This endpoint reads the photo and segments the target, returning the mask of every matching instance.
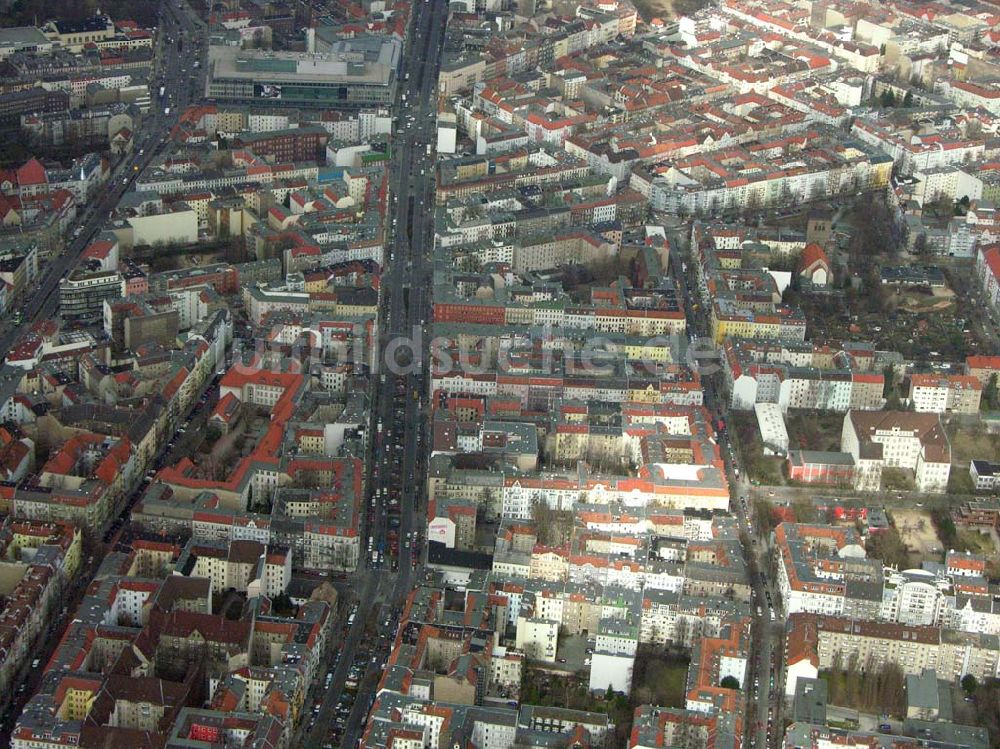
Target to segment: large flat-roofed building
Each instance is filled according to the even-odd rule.
[[[53,41],[35,27],[13,27],[0,29],[0,59],[5,59],[16,52],[29,52],[46,53],[51,52],[54,45]]]
[[[392,102],[401,50],[399,40],[389,37],[367,35],[337,43],[329,52],[309,53],[243,50],[233,47],[210,47],[207,97],[222,101],[240,100],[260,104],[271,103],[283,106],[338,108],[368,107]]]

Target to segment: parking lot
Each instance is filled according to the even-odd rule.
[[[556,670],[575,672],[585,669],[589,670],[591,655],[596,639],[593,635],[589,639],[579,635],[570,635],[559,639],[557,654],[557,662],[551,667]]]

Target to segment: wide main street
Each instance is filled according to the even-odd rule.
[[[389,364],[400,340],[427,338],[413,334],[429,321],[430,258],[433,246],[434,155],[437,137],[437,80],[447,17],[447,0],[430,0],[413,4],[411,22],[399,74],[389,182],[390,243],[387,270],[382,283],[379,354],[373,382],[371,432],[376,438],[368,484],[372,522],[368,527],[372,552],[388,551],[389,496],[399,497],[399,552],[394,565],[386,552],[375,562],[370,550],[365,558],[369,568],[356,575],[357,616],[344,641],[331,684],[326,691],[315,725],[302,744],[311,749],[324,746],[334,711],[366,631],[377,630],[378,639],[338,745],[352,748],[359,741],[378,680],[394,637],[393,627],[406,596],[422,566],[411,557],[418,552],[406,540],[421,530],[424,507],[424,414],[427,350],[413,352],[404,346],[396,363]]]
[[[35,320],[52,318],[57,307],[59,282],[75,267],[84,249],[97,234],[123,195],[161,149],[179,113],[201,93],[204,67],[187,69],[194,59],[205,60],[207,41],[201,32],[205,25],[183,0],[166,0],[160,8],[160,30],[157,41],[157,73],[169,95],[162,103],[156,95],[158,88],[152,91],[153,101],[149,112],[144,114],[131,152],[117,163],[97,196],[89,201],[86,208],[73,225],[72,238],[61,255],[55,258],[23,304],[23,323],[0,334],[0,350],[8,351],[16,340],[27,331]],[[175,38],[187,37],[189,46],[185,55],[179,55],[167,37]]]
[[[71,237],[62,254],[54,258],[21,306],[23,320],[19,325],[0,328],[0,350],[7,352],[36,322],[54,317],[59,300],[59,282],[76,266],[83,251],[99,232],[122,196],[163,147],[179,113],[201,94],[207,45],[204,35],[205,25],[184,0],[167,0],[160,6],[160,32],[157,38],[155,74],[169,92],[164,102],[155,97],[149,112],[144,115],[131,152],[114,165],[98,196],[92,199],[70,228]],[[58,641],[58,632],[65,623],[66,613],[81,597],[86,586],[86,575],[81,575],[80,582],[65,591],[63,613],[49,623],[47,636],[39,638],[32,653],[42,661],[47,661]],[[0,746],[8,746],[14,719],[27,697],[36,690],[42,676],[42,670],[26,668],[23,693],[19,693],[0,720]],[[184,38],[188,45],[188,55],[182,58],[174,52],[177,38]],[[195,58],[202,61],[200,68],[187,68]],[[92,557],[85,567],[93,572],[95,562]]]
[[[357,616],[344,637],[334,674],[310,733],[295,740],[297,746],[318,747],[326,745],[335,708],[360,648],[369,646],[365,634],[376,626],[381,634],[337,746],[357,745],[377,681],[392,641],[394,621],[420,567],[415,548],[402,540],[420,531],[423,508],[423,414],[427,351],[412,354],[412,364],[398,377],[385,367],[385,353],[394,349],[393,341],[411,335],[413,326],[425,324],[429,315],[430,254],[433,245],[434,149],[436,145],[437,79],[447,17],[447,1],[441,0],[414,3],[398,79],[388,210],[392,237],[387,270],[383,278],[380,318],[379,366],[373,374],[371,427],[385,424],[385,435],[376,446],[366,487],[374,503],[369,531],[374,549],[387,549],[387,498],[393,489],[399,490],[399,551],[396,567],[386,561],[374,564],[369,553],[360,571],[347,582],[357,600]],[[38,321],[54,316],[59,300],[59,284],[77,264],[84,249],[97,236],[121,198],[165,146],[180,113],[203,96],[207,54],[206,27],[184,0],[167,0],[161,5],[155,67],[151,77],[152,106],[142,119],[132,151],[115,164],[107,180],[70,229],[72,238],[61,255],[54,259],[23,306],[23,323],[0,331],[0,344],[6,351]],[[0,740],[6,739],[9,726],[0,724]]]

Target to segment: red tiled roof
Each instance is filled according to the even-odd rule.
[[[808,243],[802,251],[800,258],[799,267],[800,271],[806,270],[816,263],[821,262],[825,267],[829,268],[829,260],[821,246],[814,243]]]
[[[44,167],[37,159],[33,158],[17,169],[16,174],[17,181],[20,186],[47,184],[48,182],[47,175]]]

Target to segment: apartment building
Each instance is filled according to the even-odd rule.
[[[747,683],[752,647],[750,632],[751,619],[747,617],[728,620],[722,625],[718,634],[701,638],[692,649],[691,658],[687,674],[685,707],[689,710],[710,714],[716,711],[742,713],[745,698],[742,690]],[[740,685],[740,690],[720,686],[727,677],[733,677]]]
[[[1000,356],[970,355],[966,357],[965,366],[965,374],[976,377],[984,387],[989,383],[990,379],[993,375],[1000,375]]]
[[[178,575],[142,579],[114,573],[93,583],[46,667],[47,676],[16,722],[10,745],[23,749],[81,746],[92,740],[103,745],[124,741],[154,742],[169,734],[174,742],[215,740],[227,731],[235,731],[251,740],[287,745],[302,718],[306,688],[320,669],[333,613],[326,602],[307,601],[293,619],[275,615],[260,598],[251,604],[251,611],[235,620],[211,613],[211,584],[208,579]],[[133,641],[143,642],[156,677],[136,673],[116,674],[112,668]],[[107,559],[118,569],[128,569],[134,561],[118,551]],[[205,701],[199,684],[204,679],[217,685],[211,699]]]
[[[979,411],[982,392],[982,385],[979,379],[971,375],[949,375],[915,374],[910,376],[910,399],[916,412],[921,413],[936,413],[975,414]]]
[[[710,327],[712,339],[720,346],[727,337],[740,338],[760,338],[804,341],[806,333],[806,320],[801,310],[777,303],[772,309],[761,311],[741,306],[728,299],[714,298],[711,303],[710,315]]]
[[[639,636],[640,642],[664,645],[677,645],[691,649],[702,636],[717,636],[723,623],[734,617],[750,616],[753,608],[747,603],[720,597],[689,596],[679,592],[649,587],[643,591]]]
[[[13,510],[16,517],[38,520],[70,520],[93,529],[101,529],[119,509],[127,488],[131,487],[137,478],[142,461],[136,447],[127,436],[117,437],[86,432],[82,432],[67,441],[41,467],[36,476],[37,485],[20,488],[14,495]]]
[[[590,690],[598,692],[602,690],[612,689],[616,692],[630,693],[632,684],[632,674],[639,641],[637,623],[633,616],[617,617],[604,616],[599,622],[592,656],[589,685]]]
[[[666,749],[682,744],[697,749],[736,747],[740,741],[737,728],[740,721],[730,713],[718,711],[705,712],[679,709],[642,706],[637,708],[633,717],[633,730],[628,747],[632,749]]]
[[[865,344],[846,342],[820,346],[803,341],[755,338],[751,339],[730,339],[723,342],[722,361],[731,408],[742,410],[753,408],[756,403],[777,403],[785,413],[790,409],[830,410],[844,412],[848,410],[877,410],[883,407],[884,374],[874,371],[873,350]]]
[[[208,578],[213,592],[222,592],[231,588],[246,593],[252,598],[259,594],[272,598],[285,592],[291,580],[292,556],[286,549],[269,548],[253,540],[230,540],[221,542],[197,541],[192,539],[187,543],[175,564],[175,571],[186,576]]]
[[[874,618],[883,602],[883,575],[881,563],[877,560],[868,560],[859,538],[852,528],[829,526],[782,523],[775,531],[775,553],[777,560],[777,580],[783,607],[787,614],[806,613],[841,615],[847,611],[853,616],[868,616]]]
[[[332,423],[328,414],[333,395],[310,391],[308,378],[295,372],[270,371],[267,362],[259,362],[261,368],[246,366],[229,370],[220,381],[220,398],[231,407],[267,409],[271,416],[264,433],[223,480],[214,480],[199,473],[188,459],[161,470],[132,513],[137,523],[162,533],[190,532],[197,541],[230,541],[249,540],[284,549],[280,563],[317,570],[350,571],[357,567],[361,551],[359,527],[364,496],[362,460],[349,456],[333,457],[343,446],[354,449],[348,432],[358,428],[365,405],[351,398],[338,412],[341,418]],[[266,498],[271,512],[264,514],[250,510],[251,498]],[[256,576],[265,583],[272,565],[268,561]]]
[[[827,670],[839,663],[842,669],[853,660],[863,669],[876,668],[883,664],[891,663],[900,667],[905,674],[918,675],[927,669],[935,669],[941,678],[954,683],[969,672],[979,679],[993,677],[1000,662],[1000,654],[994,636],[961,633],[932,626],[910,626],[901,624],[854,620],[847,618],[800,613],[790,615],[786,627],[786,695],[793,696],[797,678],[808,675],[809,669],[801,664],[814,664],[812,678],[816,678],[816,670]]]
[[[692,214],[710,214],[750,205],[765,207],[783,204],[793,204],[844,193],[882,189],[888,184],[893,161],[876,147],[872,149],[859,141],[848,146],[839,139],[825,136],[816,130],[772,140],[693,155],[653,169],[651,178],[633,172],[629,183],[636,189],[648,195],[654,210]],[[800,150],[799,138],[810,141],[810,149]],[[766,152],[768,159],[759,158]]]
[[[966,136],[959,127],[952,126],[942,115],[936,124],[936,131],[923,138],[909,138],[909,123],[899,123],[883,116],[870,118],[857,118],[852,122],[851,132],[860,141],[889,155],[904,175],[952,164],[958,164],[982,158],[985,150],[985,139],[981,136]]]
[[[912,626],[940,626],[944,624],[947,613],[955,608],[955,602],[951,581],[945,576],[936,574],[927,570],[890,571],[886,576],[883,588],[882,610],[879,617],[884,620]]]
[[[977,249],[975,269],[985,300],[994,312],[1000,311],[1000,246],[994,245],[982,245]]]
[[[82,543],[80,530],[67,522],[45,522],[7,518],[0,529],[0,582],[3,586],[3,605],[0,609],[0,685],[5,703],[13,696],[15,685],[60,603],[60,598],[79,570]]]
[[[325,165],[327,156],[326,150],[330,135],[321,125],[307,125],[294,128],[241,133],[233,140],[232,145],[239,148],[249,148],[255,155],[280,163],[312,161]]]

